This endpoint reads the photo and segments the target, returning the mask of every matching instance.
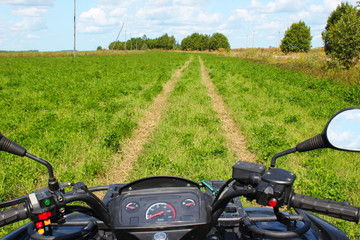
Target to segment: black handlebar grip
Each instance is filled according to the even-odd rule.
[[[0,211],[0,226],[4,226],[18,221],[23,220],[28,218],[28,213],[27,209],[25,205],[20,205],[22,206],[19,206],[4,210],[5,211]]]
[[[0,133],[0,151],[3,151],[11,153],[22,157],[26,155],[27,151],[25,148],[14,142],[10,140],[4,136]]]
[[[291,207],[297,208],[314,212],[319,213],[338,218],[358,223],[360,216],[360,207],[352,206],[345,202],[341,202],[329,200],[321,199],[304,195],[293,193],[288,204],[290,208]]]

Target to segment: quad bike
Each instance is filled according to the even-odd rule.
[[[144,178],[125,184],[112,184],[108,186],[88,187],[83,183],[61,183],[56,180],[50,163],[29,153],[21,146],[0,134],[0,150],[32,159],[46,166],[48,170],[49,178],[47,187],[21,197],[0,203],[0,208],[6,209],[0,212],[0,226],[29,218],[30,222],[7,235],[3,239],[63,240],[68,239],[144,239],[164,240],[181,239],[206,239],[210,240],[235,239],[348,239],[346,234],[324,220],[306,211],[310,211],[359,223],[360,208],[347,203],[321,199],[295,193],[292,187],[296,177],[294,173],[275,167],[277,158],[291,153],[308,151],[323,148],[330,148],[347,151],[360,151],[360,108],[347,108],[334,115],[322,133],[297,145],[296,147],[277,154],[273,157],[269,168],[259,164],[240,161],[232,166],[232,178],[226,181],[209,180],[198,183],[187,179],[173,176],[159,176]],[[242,203],[244,199],[255,202],[262,207],[243,207]],[[107,191],[102,201],[93,193],[97,191]],[[295,209],[291,214],[281,210],[284,205]],[[71,191],[64,190],[72,187]]]

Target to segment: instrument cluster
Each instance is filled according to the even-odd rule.
[[[147,193],[146,195],[140,194],[130,195],[121,199],[120,207],[121,205],[120,217],[122,225],[132,226],[136,225],[157,224],[163,224],[170,225],[178,223],[191,222],[195,222],[199,220],[200,216],[199,198],[194,192],[184,192],[183,193],[151,194]]]

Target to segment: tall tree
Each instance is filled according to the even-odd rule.
[[[310,50],[312,37],[310,31],[310,27],[306,26],[306,24],[302,21],[297,22],[299,23],[294,23],[286,30],[285,35],[281,42],[280,49],[281,47],[282,52],[286,53],[293,52],[307,52]]]
[[[230,49],[230,45],[226,36],[220,33],[213,33],[209,40],[209,50],[217,50],[221,48],[228,49]]]
[[[333,59],[337,61],[343,66],[347,69],[354,65],[359,61],[360,55],[360,11],[353,7],[347,9],[342,15],[338,21],[327,30],[327,36],[329,44],[331,47],[327,49],[329,56]]]
[[[344,3],[343,2],[339,5],[338,5],[336,9],[332,12],[328,18],[327,23],[325,27],[325,31],[323,32],[322,33],[322,38],[324,42],[324,49],[326,54],[330,54],[333,52],[333,48],[331,39],[331,35],[329,32],[330,28],[336,24],[346,12],[351,11],[354,7],[349,4],[348,2]]]

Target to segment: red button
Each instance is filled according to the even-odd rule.
[[[41,228],[45,227],[44,226],[43,222],[37,222],[35,225],[37,229]]]
[[[268,201],[268,205],[272,207],[276,207],[277,206],[277,202],[276,199],[271,199]]]
[[[52,215],[50,211],[48,211],[43,213],[42,213],[38,215],[38,219],[41,220],[45,220],[51,217]]]

